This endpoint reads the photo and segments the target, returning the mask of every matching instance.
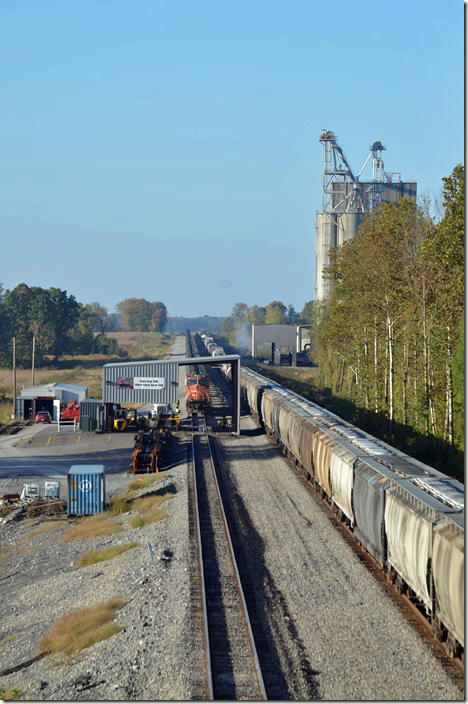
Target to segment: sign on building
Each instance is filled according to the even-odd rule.
[[[134,377],[133,387],[135,390],[140,389],[163,390],[165,389],[165,377]]]

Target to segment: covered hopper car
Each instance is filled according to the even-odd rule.
[[[330,505],[341,521],[347,525],[361,545],[385,571],[387,578],[400,592],[405,593],[426,617],[436,637],[445,643],[448,651],[452,656],[464,658],[464,487],[460,482],[388,445],[319,406],[250,369],[242,368],[241,373],[241,392],[243,400],[271,438],[316,488],[322,499]],[[206,349],[213,355],[218,346],[205,340]],[[224,365],[223,372],[229,374],[229,365]]]

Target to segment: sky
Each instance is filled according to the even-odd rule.
[[[85,304],[96,300],[110,311],[127,296],[165,302],[169,316],[228,315],[236,302],[263,306],[276,299],[299,310],[315,295],[315,218],[322,205],[323,148],[318,139],[323,128],[334,131],[355,173],[360,171],[376,138],[387,147],[383,155],[386,170],[400,172],[403,180],[417,180],[418,195],[441,201],[442,181],[464,157],[464,4],[434,0],[394,0],[390,3],[302,0],[4,0],[0,4],[0,79],[2,87],[0,177],[0,281],[8,290],[20,283],[64,289]]]

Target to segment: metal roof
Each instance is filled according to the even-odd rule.
[[[231,355],[222,355],[214,357],[213,356],[189,358],[174,360],[149,360],[115,363],[110,363],[103,366],[103,369],[115,367],[129,367],[141,365],[148,365],[155,364],[164,366],[174,364],[181,366],[193,364],[214,363],[221,363],[239,360],[240,356],[236,354]]]
[[[81,465],[72,465],[68,471],[68,475],[94,474],[101,474],[105,473],[105,465],[97,465],[99,464],[93,465],[83,464]]]

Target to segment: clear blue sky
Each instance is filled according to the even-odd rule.
[[[0,65],[2,100],[0,175],[1,281],[7,289],[21,282],[44,287],[59,286],[84,303],[96,300],[110,309],[126,296],[164,301],[171,316],[228,315],[235,302],[265,305],[276,298],[299,309],[314,296],[315,215],[321,208],[323,149],[318,140],[322,128],[333,129],[354,170],[359,173],[375,138],[383,141],[385,170],[401,172],[403,180],[417,179],[419,195],[440,196],[442,181],[464,157],[464,5],[460,2],[437,0],[394,0],[390,3],[300,0],[4,0],[0,5]]]

